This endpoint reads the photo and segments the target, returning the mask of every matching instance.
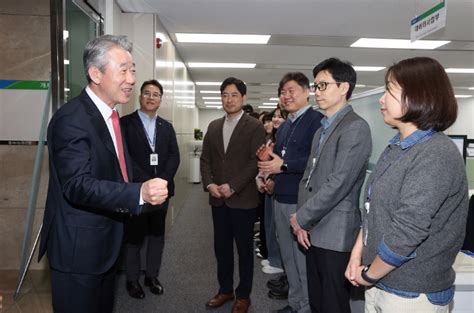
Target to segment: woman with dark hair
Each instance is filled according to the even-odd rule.
[[[452,267],[456,256],[460,249],[464,238],[468,203],[468,189],[464,162],[451,140],[442,132],[455,122],[457,115],[457,105],[451,84],[443,67],[435,60],[425,57],[417,57],[398,62],[389,68],[385,77],[386,91],[380,99],[381,111],[385,123],[399,132],[390,142],[378,161],[367,183],[365,204],[362,210],[362,227],[353,249],[345,275],[353,285],[367,285],[365,296],[365,312],[448,312],[450,303],[454,295],[455,272]]]

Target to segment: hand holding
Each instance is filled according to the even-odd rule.
[[[217,198],[222,198],[223,196],[220,192],[218,186],[215,184],[211,184],[208,186],[208,190],[212,197]]]
[[[269,151],[269,154],[272,159],[268,161],[259,161],[258,163],[258,169],[266,175],[275,174],[281,173],[281,167],[284,162],[283,161],[279,156],[271,151]]]
[[[359,285],[358,281],[356,279],[359,274],[360,277],[361,267],[361,259],[359,258],[353,258],[351,257],[348,264],[345,272],[345,276],[349,281],[354,286],[358,287]]]
[[[265,188],[266,184],[264,180],[264,177],[261,176],[257,176],[256,182],[258,191],[261,193],[265,192]]]
[[[168,190],[167,186],[168,182],[166,180],[159,178],[154,178],[143,183],[140,191],[142,198],[145,202],[153,205],[157,205],[161,204],[167,200],[168,194]]]
[[[267,179],[265,183],[265,188],[264,188],[266,193],[270,195],[273,194],[275,183],[273,179]]]
[[[224,198],[230,198],[232,196],[233,192],[230,187],[229,184],[225,183],[227,184],[223,184],[219,186],[218,185],[218,190],[220,194],[224,196]]]

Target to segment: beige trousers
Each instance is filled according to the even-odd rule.
[[[365,313],[439,313],[449,313],[449,304],[444,306],[436,305],[430,302],[425,294],[420,294],[420,296],[416,298],[405,298],[382,290],[374,287],[366,289],[365,294]]]

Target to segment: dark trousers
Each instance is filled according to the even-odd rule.
[[[114,287],[116,268],[114,267],[110,270],[103,274],[94,275],[84,274],[66,273],[51,269],[52,295],[53,313],[110,313],[113,311],[114,293]]]
[[[126,277],[127,281],[138,281],[140,276],[141,266],[141,248],[146,237],[147,240],[146,259],[146,277],[157,277],[160,270],[164,245],[165,223],[168,205],[167,201],[158,207],[154,211],[137,216],[130,217],[125,224],[125,249]]]
[[[310,306],[313,313],[350,313],[350,284],[344,275],[350,256],[350,252],[340,252],[311,246],[306,255],[308,288]]]
[[[256,216],[256,209],[233,209],[224,205],[220,207],[212,207],[212,211],[214,231],[214,248],[217,261],[217,273],[219,285],[219,293],[228,293],[233,292],[234,254],[233,243],[235,239],[239,260],[239,275],[240,281],[235,293],[237,298],[249,298],[252,289],[254,258],[253,257],[253,229]]]

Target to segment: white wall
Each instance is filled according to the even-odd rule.
[[[474,97],[463,99],[458,99],[458,117],[455,123],[448,129],[446,133],[448,134],[467,135],[469,139],[474,139]]]
[[[199,112],[199,127],[203,133],[205,135],[207,131],[207,128],[210,122],[216,119],[223,117],[226,113],[221,109],[200,109]]]

